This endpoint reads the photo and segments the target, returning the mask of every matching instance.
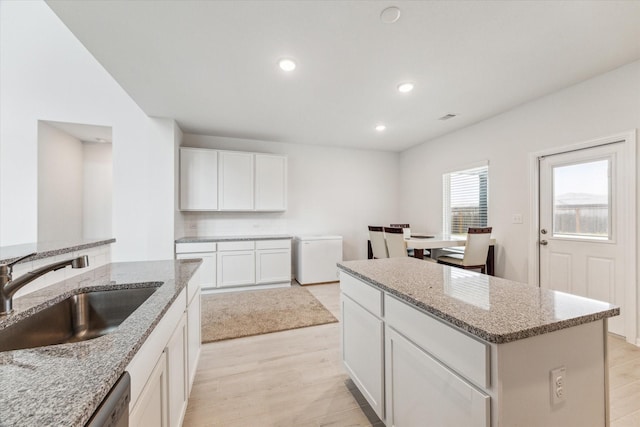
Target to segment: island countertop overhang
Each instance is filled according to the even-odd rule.
[[[620,313],[619,307],[611,304],[561,292],[544,289],[539,287],[411,258],[391,258],[371,260],[347,261],[338,263],[339,269],[407,303],[490,343],[501,344],[531,337],[615,316]]]

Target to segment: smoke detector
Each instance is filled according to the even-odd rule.
[[[449,113],[439,118],[438,120],[442,120],[442,121],[451,119],[457,116],[457,114],[451,113]]]
[[[395,23],[400,17],[401,13],[399,8],[394,6],[389,7],[381,11],[380,18],[383,23]]]

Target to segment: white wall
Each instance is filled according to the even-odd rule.
[[[83,238],[89,239],[109,237],[113,236],[112,227],[112,192],[113,184],[112,161],[112,145],[108,143],[97,143],[83,142],[83,224]]]
[[[38,221],[37,225],[38,241],[42,242],[59,241],[78,241],[83,237],[83,143],[69,134],[43,122],[38,122],[38,149],[37,160],[38,186],[37,199]]]
[[[427,142],[401,154],[402,214],[410,221],[427,230],[440,231],[442,224],[442,173],[481,160],[489,159],[489,221],[498,244],[497,263],[497,275],[522,282],[528,281],[530,235],[530,185],[529,154],[555,147],[565,146],[640,128],[640,61],[638,61],[516,108],[505,113],[456,132]],[[524,224],[511,224],[513,213],[523,213]],[[628,180],[637,180],[637,176],[629,176]],[[640,264],[640,258],[629,262]]]
[[[172,258],[174,226],[173,201],[174,169],[173,148],[175,121],[149,118],[141,110],[42,1],[14,2],[0,1],[0,86],[2,90],[0,101],[0,246],[34,242],[37,238],[37,121],[42,120],[110,126],[113,132],[113,235],[117,240],[113,247],[112,257],[115,261]]]
[[[640,61],[626,66],[526,104],[495,117],[420,145],[401,154],[402,213],[405,218],[420,229],[440,231],[442,226],[442,173],[482,160],[489,160],[489,220],[498,243],[497,275],[526,283],[528,276],[529,213],[531,197],[529,190],[529,154],[556,146],[564,146],[614,134],[640,127]],[[524,224],[511,224],[513,213],[523,213]]]
[[[344,259],[366,259],[367,225],[383,225],[404,219],[399,217],[399,189],[398,185],[399,169],[399,154],[388,152],[354,150],[314,146],[184,134],[183,146],[281,154],[288,156],[288,210],[281,213],[234,213],[214,212],[206,213],[182,212],[183,227],[177,227],[177,237],[188,235],[217,235],[285,233],[290,234],[335,234],[343,236]]]

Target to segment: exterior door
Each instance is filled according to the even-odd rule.
[[[622,307],[620,316],[609,319],[609,331],[624,336],[625,270],[625,231],[622,227],[625,223],[621,189],[626,176],[634,176],[625,171],[621,155],[623,151],[623,143],[614,143],[539,158],[540,195],[539,260],[539,275],[541,287],[565,292],[612,303]]]

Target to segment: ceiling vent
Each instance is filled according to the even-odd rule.
[[[449,113],[439,118],[439,120],[443,120],[442,121],[451,119],[457,116],[457,114]]]

